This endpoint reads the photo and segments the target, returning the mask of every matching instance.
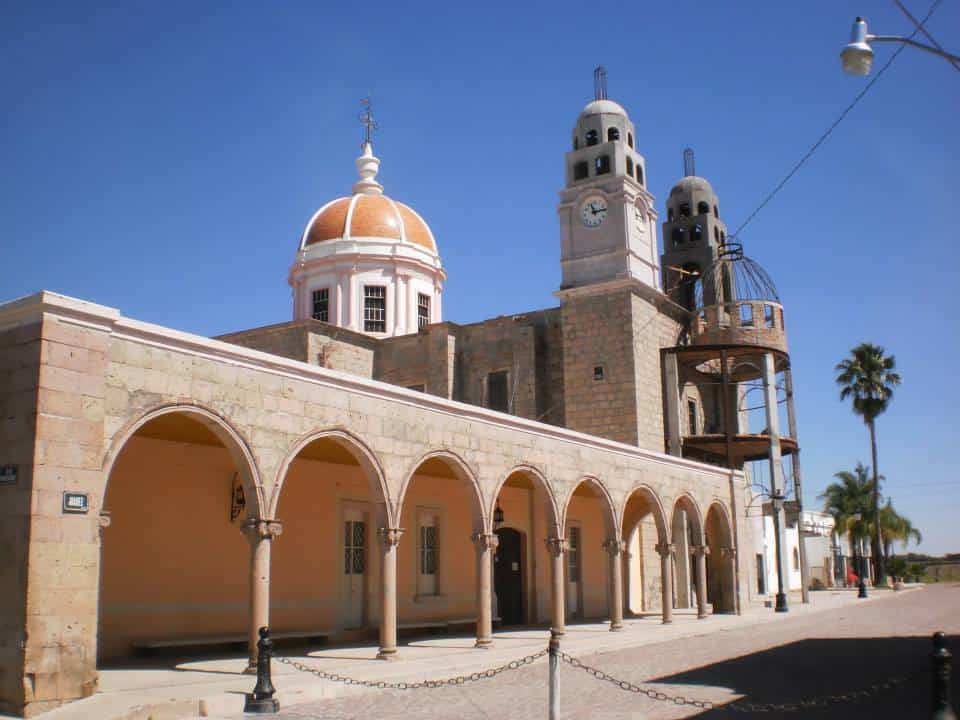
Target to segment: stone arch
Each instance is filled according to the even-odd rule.
[[[557,499],[550,484],[543,473],[532,465],[520,464],[509,469],[498,482],[492,495],[491,503],[488,509],[488,517],[492,518],[501,490],[510,478],[517,474],[522,474],[530,478],[534,487],[540,487],[548,501],[547,505],[548,513],[547,521],[551,528],[558,528],[561,514],[557,504]]]
[[[666,514],[661,499],[654,489],[648,483],[640,483],[633,486],[626,496],[620,514],[620,524],[625,533],[626,529],[624,525],[629,504],[635,495],[639,495],[647,500],[650,505],[651,510],[657,529],[659,542],[665,544],[669,543],[668,524]]]
[[[103,495],[105,497],[111,474],[117,459],[130,439],[142,428],[150,422],[166,415],[181,414],[204,425],[221,443],[231,456],[237,468],[247,501],[247,514],[252,517],[259,517],[265,502],[259,469],[248,442],[220,413],[201,405],[193,403],[171,403],[154,407],[126,423],[114,436],[101,463],[106,484]]]
[[[704,546],[705,542],[703,514],[697,501],[688,491],[681,494],[675,499],[670,518],[670,543],[674,546],[673,563],[675,603],[677,607],[693,608],[697,605],[695,589],[697,585],[697,568],[695,560],[691,554],[696,546]]]
[[[453,476],[468,488],[468,495],[471,499],[471,514],[474,532],[489,532],[490,525],[483,492],[478,479],[475,473],[464,459],[457,454],[449,450],[444,449],[429,452],[422,456],[413,463],[405,475],[393,510],[395,518],[399,521],[407,493],[415,475],[424,467],[436,468],[438,464],[445,466]]]
[[[658,547],[670,544],[667,517],[659,496],[651,486],[645,483],[639,483],[634,485],[625,497],[620,515],[621,537],[624,549],[622,566],[624,607],[634,614],[650,611],[662,610],[663,588],[661,565]],[[653,532],[651,537],[650,518],[653,522]]]
[[[708,508],[704,524],[706,541],[709,548],[709,554],[707,558],[708,581],[707,586],[708,601],[712,604],[714,613],[727,613],[736,611],[735,592],[735,564],[736,560],[734,538],[729,510],[723,502],[715,499]]]
[[[704,518],[699,506],[694,497],[689,493],[684,493],[676,498],[671,516],[671,530],[673,530],[673,525],[676,520],[679,511],[685,511],[689,517],[693,520],[694,538],[695,542],[701,545],[705,543],[704,524]]]
[[[380,463],[375,454],[363,440],[353,433],[340,427],[308,432],[297,439],[288,451],[278,468],[273,491],[268,508],[270,518],[275,517],[283,488],[291,463],[306,449],[318,441],[329,440],[348,453],[363,470],[368,482],[372,496],[380,498],[384,506],[385,520],[390,527],[394,524],[394,520],[388,485]]]
[[[615,503],[610,492],[601,480],[597,476],[587,475],[578,479],[566,496],[563,503],[561,519],[565,528],[567,521],[567,515],[573,496],[582,485],[589,487],[595,496],[600,499],[603,509],[602,514],[606,531],[609,537],[616,537],[619,525]]]

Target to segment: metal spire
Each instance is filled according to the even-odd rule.
[[[606,70],[604,66],[600,65],[595,68],[594,73],[594,78],[595,100],[607,100],[607,81]]]
[[[379,129],[379,125],[374,119],[372,113],[372,102],[369,96],[361,99],[361,105],[365,108],[359,117],[361,123],[364,127],[364,141],[363,145],[367,145],[371,144],[372,135],[372,131]]]
[[[695,168],[694,152],[693,149],[688,147],[683,150],[683,168],[684,176],[688,177],[696,175]]]

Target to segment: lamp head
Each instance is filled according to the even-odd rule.
[[[869,74],[873,60],[874,54],[868,43],[867,25],[865,20],[861,17],[857,17],[852,27],[850,40],[841,53],[842,66],[844,71],[850,74],[865,76]]]

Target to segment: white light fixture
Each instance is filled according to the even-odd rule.
[[[841,53],[842,66],[844,71],[850,74],[864,76],[869,74],[873,60],[874,54],[867,41],[868,37],[866,21],[861,17],[857,17],[852,27],[850,41]]]

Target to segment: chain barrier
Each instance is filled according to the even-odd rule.
[[[644,695],[653,700],[668,702],[678,705],[688,705],[702,709],[714,709],[713,702],[699,700],[682,696],[671,696],[659,691],[641,687],[627,681],[616,678],[601,670],[594,668],[560,650],[559,655],[561,659],[574,667],[583,670],[597,679],[607,681],[623,690]]]
[[[927,670],[921,670],[900,676],[896,676],[861,689],[844,693],[782,703],[763,703],[751,702],[744,697],[724,705],[724,709],[744,713],[792,712],[822,708],[832,705],[862,700],[888,690],[894,689],[919,676],[927,674]],[[616,678],[605,672],[592,667],[561,651],[559,655],[565,662],[584,671],[600,680],[608,681],[622,690],[644,695],[654,700],[712,710],[716,706],[714,702],[698,700],[681,696],[672,696],[656,690],[641,687],[627,681]]]
[[[278,657],[274,658],[277,662],[290,666],[299,671],[309,673],[326,680],[376,689],[408,690],[462,685],[471,682],[491,678],[509,670],[515,670],[531,664],[540,658],[547,655],[547,649],[490,669],[452,677],[433,680],[425,680],[413,682],[393,682],[357,679],[335,673],[327,672],[286,657]]]

